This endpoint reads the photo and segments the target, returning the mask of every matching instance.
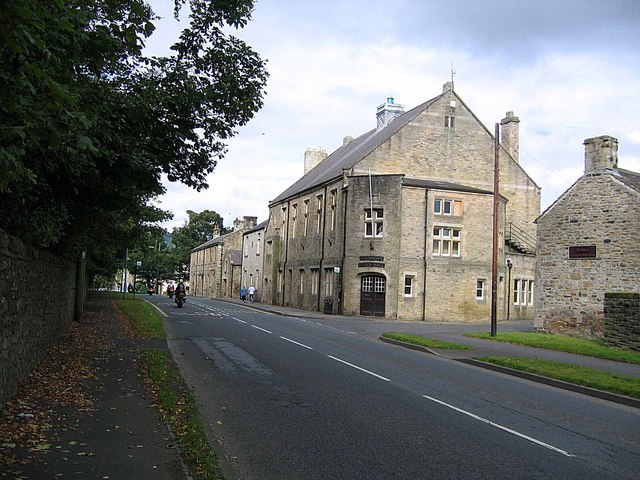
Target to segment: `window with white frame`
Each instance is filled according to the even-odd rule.
[[[257,233],[256,251],[256,255],[258,256],[260,255],[261,237],[261,233]]]
[[[372,214],[372,210],[369,208],[365,210],[365,238],[379,238],[383,237],[384,227],[384,212],[382,208],[373,209],[373,216]]]
[[[329,297],[333,295],[333,280],[334,276],[333,272],[333,268],[326,268],[324,271],[325,292],[325,296]]]
[[[485,298],[485,294],[486,280],[482,279],[477,279],[476,284],[476,300],[484,300]]]
[[[462,216],[462,201],[442,198],[435,198],[434,201],[434,215],[458,216]]]
[[[295,239],[296,235],[297,225],[298,205],[293,203],[292,208],[292,230],[291,235],[292,239]]]
[[[312,295],[316,295],[318,294],[319,274],[319,270],[317,269],[311,269],[311,293]]]
[[[334,232],[336,225],[336,204],[337,190],[332,190],[331,193],[331,204],[330,225],[330,230]]]
[[[455,126],[455,118],[454,116],[446,115],[444,119],[444,124],[445,128],[453,129]]]
[[[432,255],[435,256],[439,256],[460,257],[461,253],[461,228],[454,228],[437,226],[433,228]]]
[[[284,207],[282,207],[282,226],[280,231],[283,239],[285,238],[285,231],[287,214],[287,210],[286,206]]]
[[[316,198],[317,202],[316,215],[316,234],[319,234],[321,231],[322,216],[323,206],[323,195],[318,195]]]
[[[404,280],[404,296],[407,297],[413,297],[414,289],[414,276],[412,275],[405,275]]]
[[[304,224],[304,234],[302,235],[306,236],[308,232],[308,225],[309,205],[309,200],[305,200],[304,203],[304,220],[303,218]]]
[[[513,305],[533,305],[533,295],[534,281],[525,279],[514,279],[513,284]]]
[[[300,269],[299,272],[299,292],[300,294],[304,294],[304,281],[305,273],[304,269]]]

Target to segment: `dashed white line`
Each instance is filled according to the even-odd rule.
[[[241,323],[246,324],[247,322],[238,318],[234,317],[232,317],[234,321],[235,320]]]
[[[267,333],[269,334],[273,333],[270,331],[255,325],[251,325],[252,327]]]
[[[310,350],[313,350],[313,348],[304,344],[298,342],[288,338],[281,336],[279,337],[284,340],[292,343]]]
[[[327,355],[327,357],[347,365],[364,372],[385,381],[389,381],[391,380],[387,378],[370,371],[356,365],[350,363],[346,361],[330,355]]]
[[[574,457],[575,455],[546,443],[511,429],[495,423],[489,420],[474,414],[437,399],[423,394],[423,397],[437,403],[469,416],[475,419],[492,426],[527,440],[548,449],[569,457]]]

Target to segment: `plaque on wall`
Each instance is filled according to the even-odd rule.
[[[569,246],[569,259],[593,259],[597,258],[596,249],[596,245],[590,245],[588,246]]]

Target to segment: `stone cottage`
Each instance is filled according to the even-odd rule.
[[[255,293],[255,300],[259,302],[262,294],[260,288],[263,269],[264,247],[264,239],[267,221],[264,221],[253,228],[246,231],[243,236],[242,259],[242,275],[241,286],[248,288],[253,285],[257,289]]]
[[[536,329],[591,338],[602,338],[604,333],[604,302],[606,292],[640,292],[640,173],[618,168],[618,140],[607,135],[585,140],[585,173],[537,219],[537,252],[535,294],[536,315],[534,325]]]
[[[242,255],[243,233],[256,227],[257,217],[245,216],[234,221],[234,227],[233,232],[220,236],[219,229],[215,229],[213,238],[192,250],[190,261],[190,295],[212,298],[233,297],[239,297],[242,274]]]
[[[491,317],[493,191],[495,138],[447,82],[440,95],[408,111],[391,98],[377,108],[376,127],[356,138],[345,137],[343,145],[328,156],[322,149],[309,150],[305,156],[305,175],[269,203],[270,215],[265,233],[264,270],[261,287],[263,302],[348,315],[380,316],[393,319],[437,321],[485,321]],[[499,318],[533,318],[533,297],[535,238],[535,221],[540,211],[540,189],[518,163],[519,139],[519,119],[511,112],[501,121],[499,224],[499,284],[497,289]]]

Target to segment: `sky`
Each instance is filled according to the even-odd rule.
[[[268,203],[303,175],[304,153],[308,147],[323,148],[329,154],[339,147],[346,135],[355,137],[375,127],[375,110],[391,95],[406,111],[440,94],[444,83],[454,78],[455,91],[489,130],[511,110],[520,120],[520,163],[542,190],[542,212],[584,173],[584,139],[608,134],[618,139],[619,167],[640,172],[640,0],[325,0],[257,0],[249,25],[232,33],[253,48],[266,61],[269,74],[263,108],[228,143],[228,152],[208,178],[209,189],[198,192],[180,184],[164,183],[167,191],[156,204],[174,213],[174,219],[163,226],[170,231],[188,221],[187,211],[213,210],[221,215],[226,228],[237,218],[256,215],[258,222],[268,219]],[[158,29],[146,43],[146,55],[166,55],[188,20],[183,13],[179,22],[173,18],[173,0],[149,0],[155,12],[163,18],[156,23]]]

